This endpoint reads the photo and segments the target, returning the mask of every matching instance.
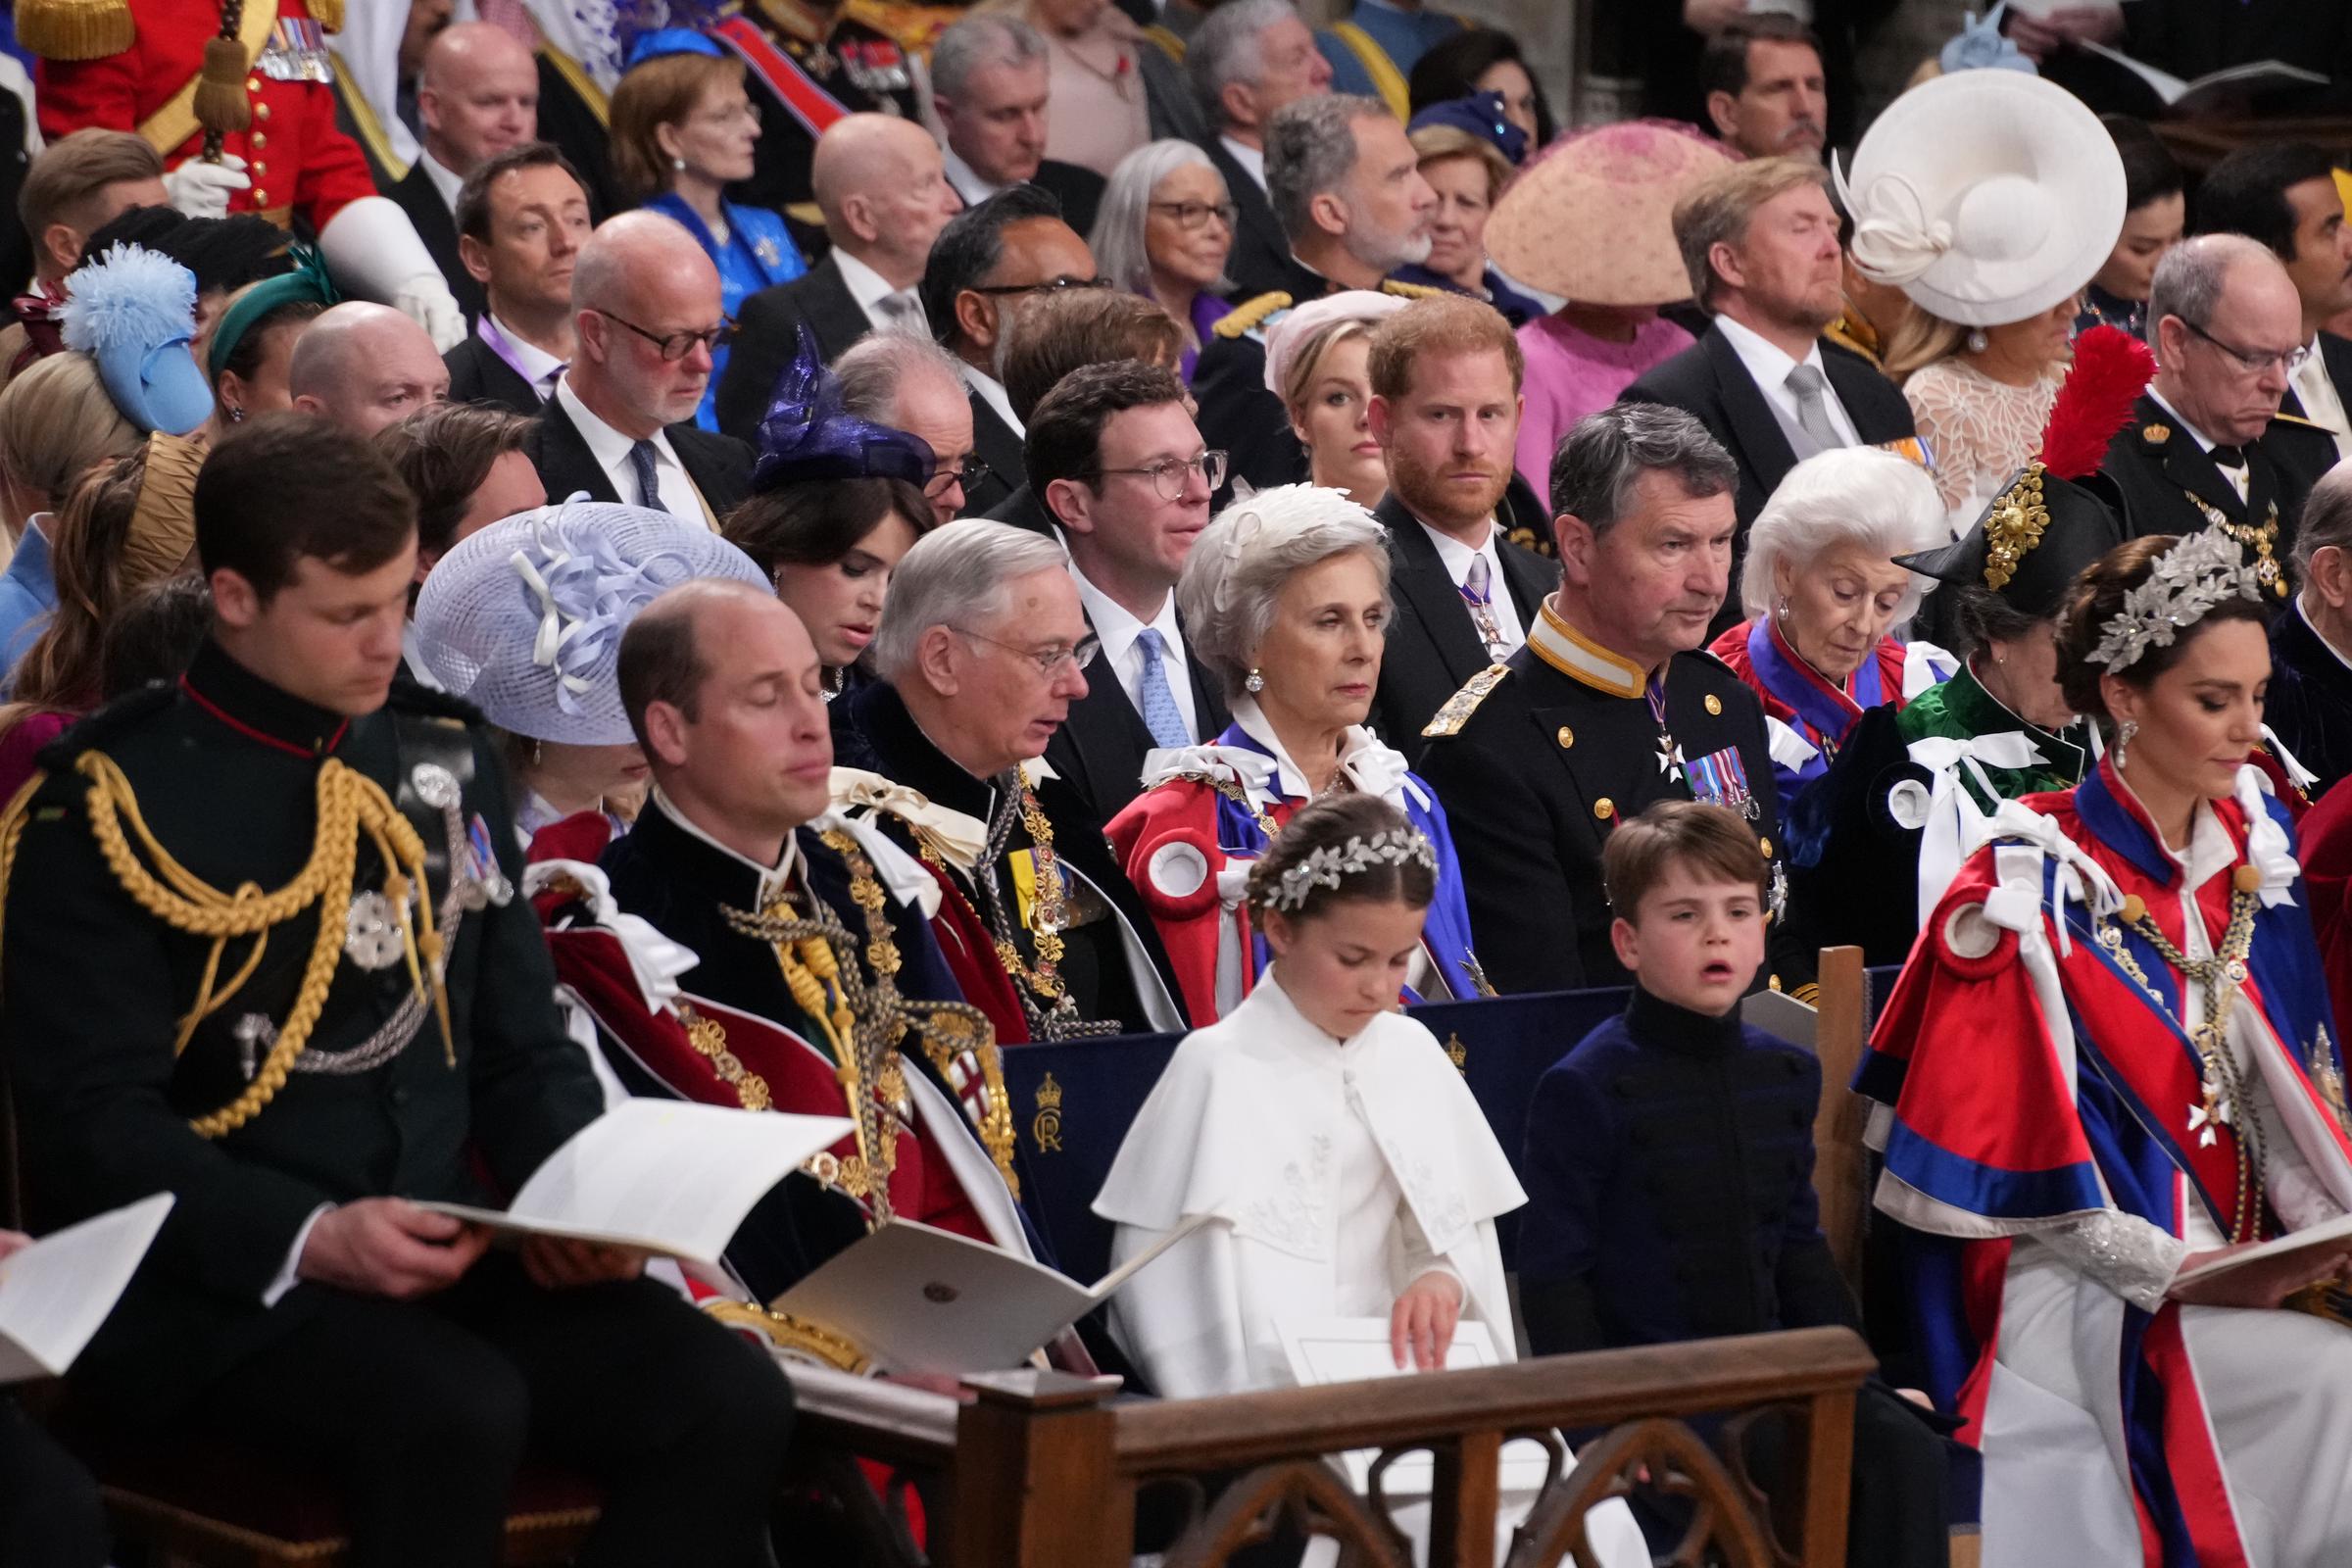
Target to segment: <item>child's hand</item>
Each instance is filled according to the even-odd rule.
[[[1448,1273],[1431,1270],[1413,1281],[1397,1298],[1392,1310],[1392,1351],[1398,1370],[1442,1370],[1460,1316],[1463,1297],[1461,1284]]]

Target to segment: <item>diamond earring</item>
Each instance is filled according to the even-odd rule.
[[[1245,690],[1253,695],[1263,691],[1265,683],[1261,673],[1253,666],[1245,680]]]
[[[2120,770],[2127,765],[2127,749],[2138,731],[2139,727],[2134,720],[2125,719],[2121,724],[2115,749],[2115,762]]]

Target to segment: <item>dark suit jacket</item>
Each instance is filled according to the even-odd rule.
[[[824,363],[831,365],[873,325],[851,292],[834,258],[830,254],[799,278],[753,293],[742,302],[715,406],[721,431],[743,440],[754,441],[776,382],[794,355],[799,327],[806,324]]]
[[[1733,456],[1739,467],[1735,578],[1749,525],[1796,460],[1788,438],[1733,344],[1715,325],[1692,346],[1643,373],[1620,396],[1620,403],[1647,402],[1683,409],[1696,416]],[[1916,435],[1913,413],[1899,389],[1865,358],[1826,340],[1821,344],[1825,373],[1864,445],[1881,445]]]
[[[1212,133],[1201,145],[1224,179],[1238,214],[1226,271],[1234,285],[1233,298],[1243,301],[1269,291],[1290,290],[1295,268],[1288,240],[1271,208],[1265,192]]]
[[[976,390],[967,393],[973,416],[974,453],[988,466],[989,473],[966,491],[965,515],[984,515],[1008,501],[1016,490],[1026,485],[1024,442]]]
[[[1046,760],[1086,803],[1098,821],[1106,823],[1141,792],[1141,772],[1146,754],[1157,744],[1114,672],[1100,662],[1087,671],[1088,694],[1070,705],[1067,719],[1047,747]],[[1200,741],[1212,741],[1231,721],[1217,682],[1187,644],[1186,662]]]
[[[2127,537],[2194,532],[2209,526],[2209,519],[2191,496],[2207,501],[2233,523],[2260,525],[2276,506],[2279,530],[2272,554],[2283,570],[2304,501],[2317,474],[2335,460],[2332,436],[2300,420],[2276,422],[2262,438],[2244,447],[2249,472],[2248,497],[2244,501],[2197,440],[2150,395],[2140,397],[2130,421],[2111,443],[2101,471],[2112,480],[2124,499]]]
[[[538,416],[543,406],[533,387],[513,368],[476,335],[470,335],[443,357],[450,375],[449,400],[499,406],[528,416]]]
[[[453,214],[432,183],[420,159],[389,192],[390,199],[407,214],[470,326],[487,307],[484,289],[466,270],[459,254],[459,240]]]
[[[1046,159],[1030,182],[1054,196],[1061,207],[1064,220],[1082,238],[1090,235],[1106,188],[1105,178],[1086,167]]]
[[[1422,751],[1421,729],[1448,699],[1493,662],[1457,588],[1421,524],[1393,493],[1374,512],[1389,533],[1395,611],[1369,722],[1383,740],[1411,759]],[[1523,627],[1534,623],[1540,604],[1559,582],[1559,566],[1498,535],[1495,542],[1507,589]]]
[[[1642,83],[1642,114],[1690,121],[1712,132],[1697,74],[1704,41],[1699,33],[1682,24],[1682,6],[1652,0],[1599,0],[1592,20],[1593,57],[1600,74],[1627,76]],[[1856,39],[1897,8],[1894,0],[1816,0],[1812,27],[1821,39],[1832,145],[1852,144],[1857,84],[1853,69]]]
[[[1035,533],[1057,537],[1055,523],[1042,500],[1025,480],[1004,500],[984,514],[987,520],[1004,522]]]
[[[596,501],[614,503],[622,501],[559,400],[552,398],[543,406],[537,426],[526,439],[523,449],[537,469],[551,501],[560,501],[579,491]],[[726,436],[703,431],[689,420],[667,426],[664,433],[715,519],[721,520],[748,493],[754,454],[750,446]]]
[[[2318,776],[2307,792],[2315,801],[2352,772],[2352,670],[2322,640],[2292,604],[2278,615],[2271,630],[2272,675],[2264,716],[2287,751]]]
[[[635,206],[614,182],[611,171],[607,113],[601,92],[594,100],[584,96],[551,48],[543,44],[536,54],[540,93],[537,116],[538,136],[563,151],[585,185],[597,220]]]

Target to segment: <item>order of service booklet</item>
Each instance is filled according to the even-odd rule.
[[[102,1325],[149,1249],[175,1200],[171,1193],[162,1193],[56,1232],[0,1260],[0,1386],[62,1375]]]

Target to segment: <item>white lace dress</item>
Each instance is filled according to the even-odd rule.
[[[1958,533],[1965,530],[2009,478],[2035,456],[2061,377],[2055,372],[2027,387],[2012,386],[1986,376],[1956,355],[1920,368],[1903,385],[1921,435],[1935,461],[1936,485]]]

